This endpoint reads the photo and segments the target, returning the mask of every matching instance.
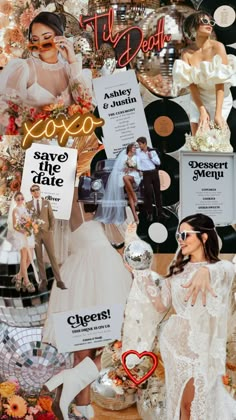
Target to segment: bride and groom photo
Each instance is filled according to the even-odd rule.
[[[139,224],[139,202],[143,201],[144,209],[146,216],[146,220],[151,223],[155,221],[160,221],[167,217],[162,208],[161,192],[160,187],[159,168],[161,164],[159,154],[155,149],[148,147],[146,137],[139,137],[135,143],[131,143],[124,149],[120,152],[115,161],[113,168],[107,181],[103,197],[95,215],[95,219],[106,224],[114,224],[119,225],[124,223],[126,217],[125,212],[125,208],[127,204],[125,193],[127,194],[128,203],[131,209],[134,221]]]
[[[28,269],[31,263],[34,273],[36,282],[38,283],[38,289],[41,293],[47,290],[47,277],[45,267],[43,251],[43,246],[45,247],[52,269],[58,287],[62,289],[66,288],[61,279],[59,268],[55,254],[54,246],[53,233],[55,220],[51,206],[49,201],[42,198],[39,184],[34,184],[29,188],[33,199],[29,202],[25,202],[24,195],[20,192],[16,192],[12,199],[8,217],[8,240],[12,246],[12,248],[20,253],[20,267],[18,273],[12,278],[12,282],[15,283],[15,287],[18,292],[27,290],[30,294],[35,292],[35,285],[29,280]],[[34,263],[34,252],[36,256],[38,272]]]

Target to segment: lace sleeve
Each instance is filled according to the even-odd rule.
[[[223,260],[213,264],[206,265],[209,271],[210,275],[210,280],[211,286],[215,292],[217,296],[216,298],[209,294],[207,300],[207,304],[206,308],[210,315],[217,317],[221,316],[223,312],[222,306],[226,299],[231,289],[233,280],[235,275],[234,266],[230,261]]]
[[[125,315],[124,319],[122,343],[122,353],[128,350],[135,350],[139,352],[146,351],[152,351],[157,334],[157,328],[159,324],[163,319],[163,313],[160,314],[156,309],[155,305],[162,304],[161,309],[166,309],[161,300],[161,296],[165,292],[156,292],[158,288],[155,284],[151,283],[147,280],[151,273],[151,270],[142,270],[138,271],[134,271],[134,277],[131,289],[128,298],[125,310]],[[141,361],[133,355],[130,355],[127,364],[130,369]],[[153,286],[147,291],[147,286]],[[155,304],[150,306],[150,301]],[[169,292],[166,293],[169,297]]]
[[[131,221],[126,227],[125,236],[125,246],[127,246],[133,241],[141,240],[140,239],[136,232],[137,228],[137,224]]]
[[[206,305],[204,308],[199,296],[195,304],[192,308],[189,301],[185,314],[189,320],[190,326],[189,344],[192,351],[199,356],[200,364],[200,368],[203,372],[208,364],[210,374],[213,382],[215,375],[225,373],[226,350],[227,330],[227,322],[228,316],[230,295],[233,279],[235,275],[232,262],[222,260],[216,263],[207,265],[210,275],[211,286],[217,295],[217,298],[208,293]]]
[[[155,281],[153,279],[150,272],[144,273],[141,271],[136,271],[133,275],[137,278],[137,282],[139,286],[149,299],[152,304],[157,312],[164,312],[168,310],[171,305],[171,288],[170,284],[169,279],[160,278]]]

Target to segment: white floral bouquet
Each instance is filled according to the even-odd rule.
[[[185,134],[186,142],[183,150],[187,150],[203,152],[233,152],[233,148],[230,143],[230,131],[228,125],[226,124],[221,128],[217,127],[212,120],[207,128],[199,128],[194,137],[190,134]]]
[[[129,157],[128,157],[126,161],[126,164],[127,168],[131,169],[136,168],[137,168],[137,164],[135,160]]]

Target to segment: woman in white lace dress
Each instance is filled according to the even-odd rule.
[[[15,207],[9,212],[8,231],[8,240],[12,245],[14,249],[20,251],[20,269],[18,273],[13,277],[12,282],[14,282],[16,290],[19,291],[22,289],[32,293],[36,290],[34,286],[29,280],[28,274],[27,270],[30,264],[33,260],[33,253],[35,245],[35,239],[33,233],[27,233],[23,226],[29,215],[28,211],[25,205],[23,193],[18,192],[14,195]]]
[[[236,403],[223,387],[222,377],[225,373],[227,328],[227,315],[230,304],[230,292],[235,273],[232,262],[218,259],[219,250],[218,239],[212,219],[202,214],[196,214],[185,218],[181,221],[176,235],[179,245],[179,249],[169,269],[169,274],[161,281],[160,286],[156,289],[148,274],[139,272],[137,279],[140,291],[145,299],[149,298],[157,312],[163,313],[172,305],[175,312],[166,323],[160,335],[160,350],[164,362],[167,403],[167,411],[165,420],[236,420]],[[145,335],[147,350],[152,350],[152,339]],[[150,318],[155,320],[155,314]],[[162,319],[162,313],[158,320]]]
[[[191,96],[190,107],[190,119],[192,135],[195,135],[198,128],[207,126],[210,120],[214,122],[219,127],[223,127],[231,110],[233,101],[229,86],[236,85],[236,57],[232,55],[227,55],[223,44],[215,40],[211,39],[212,30],[215,23],[214,19],[207,13],[202,11],[198,11],[187,17],[184,23],[184,33],[196,44],[191,48],[185,50],[182,55],[182,59],[176,60],[173,67],[173,76],[174,94],[177,95],[179,90],[183,88],[189,87]]]

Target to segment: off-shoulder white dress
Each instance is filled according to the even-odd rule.
[[[158,314],[157,310],[160,300],[166,308],[173,306],[175,314],[170,316],[160,335],[160,347],[162,358],[164,362],[167,404],[166,416],[163,420],[179,420],[180,414],[180,406],[183,392],[187,383],[193,378],[195,390],[194,397],[191,407],[191,420],[236,420],[236,402],[225,390],[222,381],[222,377],[225,373],[227,328],[227,317],[231,287],[235,275],[233,264],[228,261],[224,260],[211,264],[205,262],[197,263],[187,262],[183,272],[161,281],[161,288],[157,288],[150,277],[150,270],[134,272],[134,280],[126,308],[122,350],[152,351],[157,324],[163,317],[163,313]],[[198,269],[204,265],[209,269],[211,285],[217,295],[216,299],[208,293],[206,308],[202,303],[200,294],[195,305],[191,307],[191,300],[185,303],[186,290],[181,285],[189,282]]]
[[[199,66],[192,66],[180,59],[175,60],[173,68],[173,95],[177,96],[179,91],[183,88],[185,88],[193,84],[197,85],[202,101],[212,120],[214,120],[214,116],[216,107],[216,96],[215,85],[223,83],[224,85],[224,99],[222,111],[222,116],[226,121],[232,107],[233,101],[230,89],[231,86],[236,86],[236,57],[232,55],[228,55],[228,65],[222,64],[222,59],[217,53],[213,58],[211,62],[205,61],[200,62]],[[199,110],[191,97],[190,104],[190,122],[198,123],[199,119]]]

